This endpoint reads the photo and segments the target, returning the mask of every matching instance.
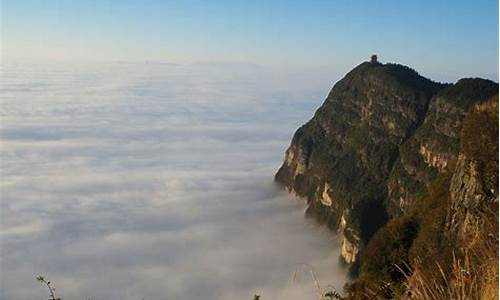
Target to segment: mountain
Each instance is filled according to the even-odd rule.
[[[400,149],[400,156],[388,182],[389,200],[392,213],[396,214],[411,206],[418,194],[425,190],[436,177],[436,175],[445,171],[450,163],[457,159],[460,143],[460,134],[462,126],[462,121],[466,113],[475,105],[483,102],[498,92],[498,85],[488,80],[474,78],[476,79],[461,79],[456,84],[448,86],[437,93],[430,105],[423,124],[418,129],[415,133]]]
[[[407,265],[409,272],[416,269],[417,261],[432,258],[441,263],[451,265],[447,260],[454,256],[454,251],[470,242],[469,228],[482,228],[484,219],[491,219],[498,215],[498,210],[490,217],[485,217],[486,206],[492,212],[491,206],[484,203],[498,203],[498,95],[498,84],[491,81],[477,78],[460,79],[456,84],[441,84],[423,77],[411,68],[396,64],[384,64],[374,61],[362,63],[337,82],[311,120],[297,130],[286,153],[284,162],[275,177],[275,181],[294,194],[307,199],[308,207],[306,214],[339,233],[342,239],[341,257],[350,266],[351,274],[359,279],[347,288],[352,298],[375,288],[380,280],[392,282],[402,290],[406,277],[401,275],[401,268],[394,270],[394,264]],[[445,241],[453,244],[443,261],[436,258]],[[380,257],[380,253],[395,258]],[[436,236],[427,241],[432,234]]]

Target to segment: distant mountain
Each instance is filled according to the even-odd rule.
[[[313,118],[295,132],[283,164],[274,179],[291,192],[308,199],[307,214],[340,234],[342,238],[341,258],[350,265],[352,275],[359,279],[347,287],[353,299],[364,299],[361,295],[382,289],[389,300],[407,289],[408,278],[401,274],[404,265],[408,274],[417,269],[423,271],[429,266],[417,262],[427,259],[437,273],[435,262],[451,267],[453,258],[464,257],[470,241],[470,229],[485,231],[484,224],[498,221],[498,210],[491,207],[498,207],[498,95],[498,84],[484,79],[461,79],[455,84],[440,84],[423,77],[409,67],[372,61],[360,64],[334,85],[324,103],[316,112]],[[394,283],[388,291],[382,283]],[[430,240],[425,240],[432,234],[436,235]]]

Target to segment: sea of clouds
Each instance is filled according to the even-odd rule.
[[[305,204],[281,191],[273,183],[273,176],[280,164],[293,131],[312,116],[339,75],[325,72],[279,70],[244,64],[204,64],[182,65],[154,63],[110,63],[101,65],[52,64],[36,65],[3,65],[1,83],[1,229],[0,300],[46,300],[47,290],[34,279],[40,273],[52,281],[62,300],[153,299],[252,299],[254,294],[261,294],[263,299],[316,299],[316,289],[305,266],[293,281],[294,272],[301,263],[311,265],[323,286],[330,284],[340,289],[345,281],[345,270],[338,265],[338,243],[333,235],[303,217]]]

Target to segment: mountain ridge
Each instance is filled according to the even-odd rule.
[[[342,239],[341,258],[350,265],[353,274],[358,274],[364,250],[375,233],[385,226],[389,221],[408,214],[419,200],[442,174],[454,172],[453,167],[457,164],[467,165],[462,151],[461,138],[463,120],[471,110],[476,110],[498,93],[498,83],[478,78],[463,78],[452,84],[438,83],[421,76],[414,70],[406,66],[390,63],[384,64],[376,62],[362,62],[335,84],[322,104],[311,119],[296,131],[286,152],[284,162],[275,176],[275,181],[291,192],[307,199],[308,207],[306,214],[339,233]],[[458,174],[454,179],[455,183],[463,179],[457,179]],[[492,193],[498,197],[498,190]]]

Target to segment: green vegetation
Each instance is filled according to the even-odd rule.
[[[465,119],[462,134],[462,146],[464,154],[468,157],[472,158],[478,165],[478,170],[480,173],[480,178],[483,180],[484,192],[488,194],[494,194],[498,195],[497,187],[498,183],[498,137],[499,133],[498,122],[498,95],[487,104],[482,105],[472,111]]]
[[[423,195],[415,204],[411,213],[419,224],[420,229],[409,251],[410,258],[413,265],[419,261],[426,262],[432,262],[434,263],[421,266],[421,271],[428,275],[435,274],[435,261],[442,266],[450,266],[452,253],[458,250],[453,248],[454,243],[447,238],[444,234],[447,215],[449,206],[449,188],[452,173],[447,172],[438,177],[431,185],[428,192]]]
[[[275,176],[277,181],[292,188],[298,195],[309,198],[308,215],[314,216],[322,223],[336,230],[343,208],[353,209],[348,221],[350,228],[358,232],[364,245],[378,229],[385,224],[388,218],[385,200],[387,196],[386,183],[399,157],[399,148],[402,143],[423,121],[430,99],[443,85],[424,78],[410,68],[395,64],[363,63],[354,69],[335,85],[324,103],[317,111],[313,119],[298,129],[293,138],[292,145],[297,149],[301,149],[302,161],[306,164],[307,172],[295,176],[295,171],[284,165]],[[334,211],[318,203],[317,199],[321,197],[325,182],[331,187],[331,196],[336,202],[339,209]]]
[[[360,273],[357,281],[347,286],[350,299],[362,299],[368,295],[374,299],[396,299],[409,293],[416,299],[498,299],[498,208],[495,202],[478,203],[471,212],[478,221],[468,226],[468,234],[465,239],[455,232],[447,229],[452,215],[451,206],[450,185],[454,173],[448,171],[439,175],[419,198],[407,214],[394,218],[376,233],[367,245],[360,263]],[[469,160],[477,164],[479,172],[476,176],[487,186],[492,182],[498,183],[498,97],[476,107],[466,116],[461,136],[462,146],[461,153]],[[482,191],[488,200],[498,196],[486,188]],[[456,170],[456,165],[451,161],[448,170]]]
[[[302,150],[293,156],[300,164],[301,173],[296,176],[296,165],[283,165],[275,179],[308,199],[309,207],[306,213],[336,231],[341,217],[347,210],[347,235],[354,234],[360,238],[358,259],[350,267],[350,273],[358,279],[345,287],[349,299],[397,299],[409,292],[436,300],[445,293],[459,297],[477,297],[472,290],[452,290],[465,279],[456,270],[457,266],[464,267],[478,278],[471,284],[498,295],[498,288],[491,288],[498,280],[498,268],[487,267],[484,262],[493,254],[485,250],[486,232],[498,239],[498,232],[486,228],[485,224],[498,223],[498,209],[491,207],[498,195],[498,84],[484,79],[463,79],[452,85],[439,84],[422,77],[412,69],[399,65],[366,62],[356,67],[334,86],[324,103],[316,112],[313,118],[296,132],[292,141],[292,148]],[[329,185],[329,194],[336,202],[331,207],[320,204],[325,183]],[[432,287],[440,290],[436,295],[424,291]],[[416,286],[409,286],[414,277]],[[492,247],[498,254],[498,246]]]
[[[487,100],[498,92],[498,84],[491,81],[479,78],[465,78],[460,80],[450,88],[442,90],[439,94],[439,96],[454,104],[458,105],[467,111],[474,105]]]
[[[396,266],[403,266],[409,264],[409,250],[418,232],[418,223],[412,217],[404,216],[392,220],[378,232],[371,240],[364,254],[363,261],[361,268],[361,273],[365,276],[371,276],[378,280],[396,282],[402,280],[402,275],[400,271]]]

